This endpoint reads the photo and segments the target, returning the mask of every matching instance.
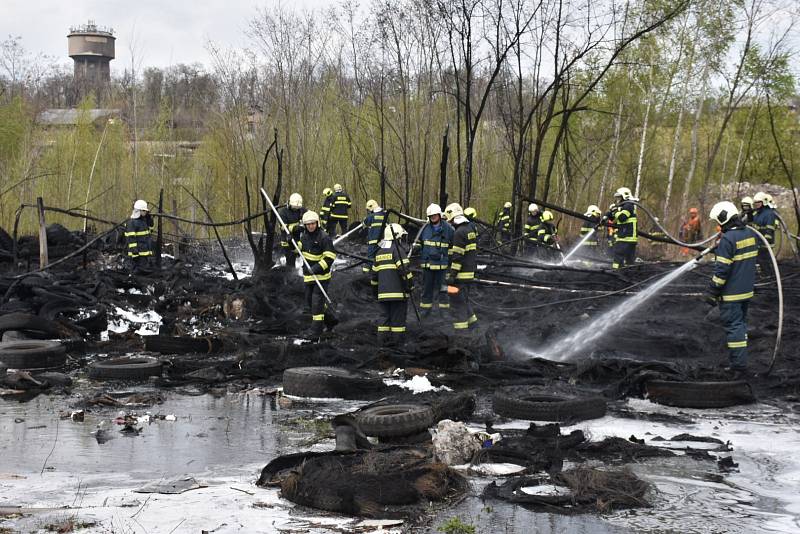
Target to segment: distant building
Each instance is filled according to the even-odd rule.
[[[82,110],[74,108],[70,109],[46,109],[37,116],[37,123],[43,126],[50,127],[75,126],[80,122]],[[84,111],[87,115],[86,119],[93,123],[97,128],[103,128],[108,121],[119,118],[121,114],[120,109],[91,109]]]
[[[68,53],[74,62],[74,80],[77,91],[77,100],[92,92],[99,96],[103,93],[110,81],[110,61],[115,58],[115,39],[112,29],[98,26],[91,19],[87,24],[71,28],[68,36]]]

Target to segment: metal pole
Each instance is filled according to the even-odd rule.
[[[363,228],[363,223],[360,223],[359,225],[350,230],[349,231],[333,240],[333,244],[335,245],[343,240],[347,237],[354,233],[362,228]]]
[[[408,283],[407,272],[403,263],[402,253],[400,255],[400,250],[395,233],[393,228],[390,223],[388,226],[392,235],[393,246],[396,247],[401,260],[400,263],[400,271],[402,279],[401,281],[404,285]],[[417,319],[420,324],[421,322],[421,318],[415,302],[413,296],[413,292],[409,289],[408,295]]]
[[[303,255],[302,251],[285,224],[264,188],[260,188],[260,192],[272,211],[283,230],[288,236],[296,251],[302,260],[310,275],[314,280],[326,300],[330,305],[332,302],[316,275],[312,271],[311,266]]]

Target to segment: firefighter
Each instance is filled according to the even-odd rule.
[[[589,205],[583,216],[588,218],[588,220],[584,220],[580,230],[580,234],[582,239],[591,234],[584,242],[583,245],[592,247],[596,250],[598,244],[597,229],[601,222],[602,218],[602,213],[599,207],[595,205]]]
[[[736,206],[732,202],[725,201],[714,204],[709,217],[721,226],[722,235],[715,249],[716,259],[713,276],[709,288],[708,302],[713,305],[719,305],[720,318],[725,326],[730,365],[728,369],[733,373],[735,378],[741,378],[746,369],[748,357],[747,344],[747,316],[749,300],[753,297],[758,251],[758,236],[740,220]]]
[[[331,204],[333,199],[333,193],[332,189],[327,187],[322,190],[323,198],[323,204],[320,210],[320,223],[323,227],[327,228],[330,217]]]
[[[511,214],[512,202],[505,202],[497,220],[497,227],[500,232],[501,243],[508,243],[511,239]]]
[[[281,230],[281,240],[280,244],[284,255],[286,268],[287,272],[291,272],[295,269],[297,256],[296,252],[290,241],[290,236],[301,223],[302,215],[307,211],[303,206],[303,197],[298,193],[292,193],[289,198],[288,205],[283,207],[279,210],[279,214],[289,230],[289,235]]]
[[[613,246],[615,242],[616,234],[616,230],[614,226],[613,220],[613,216],[617,209],[616,203],[612,203],[609,207],[609,210],[604,218],[606,227],[606,244],[607,248],[613,256]]]
[[[337,228],[338,224],[342,233],[346,233],[348,229],[349,210],[351,205],[350,197],[344,191],[342,185],[338,183],[334,185],[333,192],[330,203],[330,218],[328,219],[327,228],[329,234],[332,238],[336,236]]]
[[[428,206],[426,213],[428,221],[419,238],[421,245],[421,264],[423,276],[423,289],[420,307],[423,311],[424,316],[430,315],[435,303],[439,310],[449,308],[449,303],[446,294],[441,292],[441,288],[445,285],[445,280],[449,264],[449,249],[452,243],[455,230],[451,225],[443,220],[441,207],[435,203]]]
[[[366,202],[367,215],[362,224],[367,231],[367,255],[370,261],[362,267],[363,273],[370,273],[376,252],[377,252],[381,236],[385,223],[385,211],[378,205],[377,201],[371,199]]]
[[[463,211],[464,215],[468,220],[474,224],[477,217],[477,210],[473,207],[468,207]]]
[[[613,247],[613,254],[612,269],[618,269],[625,265],[634,265],[638,240],[637,218],[635,205],[631,190],[626,187],[621,187],[614,193],[615,203],[614,208],[607,213],[608,219],[613,222],[615,230],[615,239]]]
[[[306,211],[302,217],[302,227],[295,228],[295,237],[303,257],[310,267],[311,271],[303,263],[303,278],[305,286],[305,309],[310,312],[312,319],[312,325],[308,336],[313,340],[317,340],[325,327],[331,331],[338,321],[329,308],[326,300],[316,282],[327,292],[331,277],[331,268],[336,258],[332,240],[328,234],[320,227],[318,214],[312,211]]]
[[[469,291],[471,284],[474,279],[477,266],[477,248],[475,228],[464,215],[463,210],[459,204],[455,203],[446,207],[446,213],[450,214],[449,219],[452,223],[455,231],[450,249],[450,266],[447,276],[447,284],[453,287],[452,301],[454,321],[452,326],[457,330],[464,330],[473,326],[477,321],[477,316],[473,313],[469,298]]]
[[[151,266],[151,260],[153,256],[153,247],[151,235],[154,224],[152,216],[149,213],[147,202],[143,200],[136,200],[130,217],[126,225],[126,229],[124,233],[126,244],[127,258],[130,269],[132,273],[136,273],[147,271]]]
[[[552,212],[546,209],[541,216],[541,223],[538,232],[538,241],[542,251],[546,254],[547,259],[552,259],[552,257],[558,255],[560,250],[558,243],[557,233],[557,229],[553,221],[554,217]]]
[[[740,200],[741,213],[740,217],[743,223],[748,224],[752,222],[753,210],[753,200],[750,196],[746,196]]]
[[[773,202],[771,196],[763,192],[757,192],[753,198],[753,209],[752,218],[750,225],[764,235],[770,246],[773,247],[775,243],[775,233],[779,223],[777,217],[777,212],[769,205]],[[759,240],[758,265],[762,270],[769,269],[771,264],[770,256],[765,245]]]
[[[401,237],[406,235],[406,231],[396,222],[385,225],[383,239],[379,246],[372,269],[372,282],[377,285],[377,298],[384,315],[383,321],[377,328],[379,341],[384,345],[396,345],[402,343],[405,337],[406,327],[407,302],[412,289],[412,274],[410,270],[410,262],[404,254],[399,241]]]
[[[538,236],[541,225],[541,213],[537,204],[531,203],[528,207],[529,214],[526,221],[524,232],[525,252],[529,254],[536,250],[539,244]]]
[[[689,214],[688,218],[681,226],[679,233],[679,240],[688,243],[695,243],[701,239],[702,231],[698,208],[693,207],[689,209]],[[690,253],[689,249],[684,247],[681,252],[686,256]]]

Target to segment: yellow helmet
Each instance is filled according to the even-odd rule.
[[[304,213],[302,217],[302,224],[305,225],[313,223],[319,223],[319,217],[317,213],[309,210]]]
[[[550,221],[552,221],[554,217],[552,212],[548,210],[546,210],[542,213],[541,220],[545,222]]]
[[[324,188],[322,192],[323,196],[327,197],[328,196],[332,195],[333,191],[329,188]]]
[[[467,207],[464,211],[464,216],[465,216],[470,219],[477,217],[477,212],[475,208],[471,207]]]

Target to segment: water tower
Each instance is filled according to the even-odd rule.
[[[70,28],[68,36],[68,49],[69,55],[74,61],[74,80],[81,85],[97,88],[110,82],[110,61],[115,58],[115,39],[112,29],[97,26],[94,21],[89,20],[88,24]]]

